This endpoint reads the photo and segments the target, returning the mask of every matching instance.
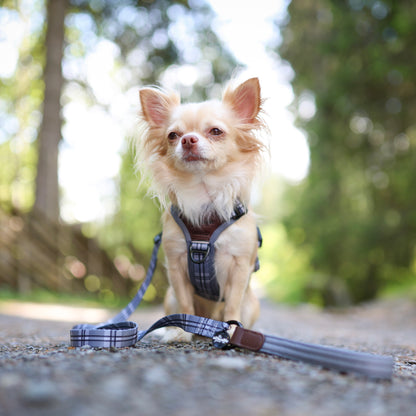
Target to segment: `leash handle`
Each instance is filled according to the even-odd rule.
[[[274,336],[268,335],[238,327],[236,327],[230,341],[231,345],[251,350],[252,351],[278,356],[282,358],[304,362],[343,372],[351,372],[372,378],[379,379],[391,379],[393,371],[393,361],[392,357],[376,355],[344,349],[300,342]]]

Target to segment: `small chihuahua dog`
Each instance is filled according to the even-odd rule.
[[[164,208],[162,245],[165,253],[169,285],[164,304],[166,314],[181,313],[192,314],[225,321],[232,320],[242,322],[245,327],[251,327],[259,315],[259,303],[250,286],[250,277],[257,261],[258,237],[255,216],[248,208],[252,183],[262,163],[265,147],[255,132],[266,127],[260,118],[262,102],[258,78],[251,78],[235,88],[228,86],[221,101],[214,100],[199,103],[181,104],[179,96],[173,92],[169,94],[153,88],[140,89],[142,136],[138,143],[139,156],[150,171],[155,192]],[[199,287],[191,280],[189,262],[195,263],[197,269],[208,257],[208,242],[213,229],[234,218],[216,238],[212,248],[215,254],[210,266],[214,270],[218,297],[204,296],[204,273],[199,278]],[[191,335],[178,328],[170,328],[164,337],[165,342],[181,341],[186,342],[191,341]],[[236,204],[244,207],[242,215],[235,215]],[[190,245],[195,243],[197,247],[193,253]],[[199,257],[195,258],[195,251]]]

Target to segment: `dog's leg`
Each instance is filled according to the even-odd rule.
[[[183,280],[182,276],[173,274],[171,270],[168,273],[171,284],[166,294],[164,302],[165,311],[166,315],[178,313],[194,314],[194,310],[192,294],[192,290],[189,283]],[[184,331],[180,328],[172,327],[174,328],[167,328],[166,332],[161,341],[167,343],[178,342],[190,342],[192,339],[192,335]]]
[[[255,298],[251,291],[246,300],[250,276],[252,269],[247,259],[240,258],[232,268],[227,282],[224,295],[225,299],[224,318],[225,321],[232,320],[240,321],[245,326],[249,327],[254,323],[255,304],[253,299]],[[245,300],[251,301],[253,305],[244,305]],[[244,306],[244,313],[242,313],[242,309]],[[252,313],[249,312],[252,308]]]
[[[251,328],[254,324],[258,318],[260,313],[260,304],[258,299],[252,290],[250,286],[248,286],[243,301],[241,311],[241,321],[246,328]]]

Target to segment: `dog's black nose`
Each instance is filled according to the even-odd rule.
[[[183,148],[188,149],[192,148],[198,141],[199,140],[197,136],[192,134],[188,134],[183,136],[181,142]]]

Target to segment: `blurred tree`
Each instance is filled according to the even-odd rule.
[[[47,2],[46,37],[45,41],[46,55],[46,60],[43,78],[45,87],[42,117],[38,138],[38,159],[34,208],[37,212],[42,214],[52,221],[58,222],[60,217],[59,210],[58,158],[59,148],[61,137],[61,110],[60,101],[63,84],[63,79],[61,66],[63,57],[64,39],[64,22],[67,4],[67,0],[51,0]]]
[[[416,61],[416,51],[413,46],[416,39],[416,3],[409,1],[397,2],[393,0],[351,0],[344,2],[325,0],[292,1],[289,7],[289,17],[283,23],[283,42],[279,49],[281,56],[289,61],[295,73],[292,83],[296,96],[293,106],[299,124],[308,134],[311,156],[311,165],[308,178],[298,187],[290,192],[294,209],[285,221],[291,240],[310,252],[310,261],[315,272],[305,290],[309,297],[325,304],[336,304],[373,298],[383,288],[394,283],[414,281],[416,270],[416,195],[413,190],[416,173],[416,73],[414,69]]]

